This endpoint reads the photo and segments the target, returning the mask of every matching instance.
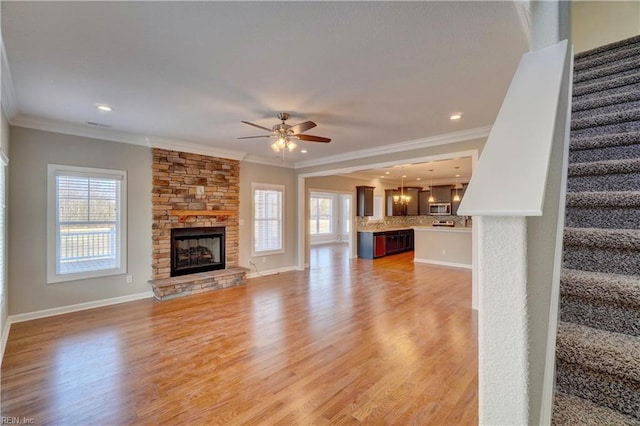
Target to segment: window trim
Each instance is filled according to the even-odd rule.
[[[83,167],[55,164],[48,164],[47,177],[47,284],[51,284],[117,275],[127,274],[127,171],[123,170],[106,169],[89,167]],[[120,264],[118,268],[63,274],[56,274],[56,265],[58,257],[57,248],[57,234],[56,230],[57,220],[56,175],[62,174],[101,177],[121,180],[120,197],[120,209],[119,213],[120,229],[119,237],[120,241]]]
[[[285,253],[285,192],[285,186],[277,184],[269,184],[252,182],[251,198],[252,206],[251,249],[251,253],[252,257],[268,256]],[[281,194],[280,219],[280,232],[281,248],[276,250],[262,251],[256,251],[255,228],[256,230],[256,209],[255,196],[257,190],[268,190],[279,191]]]
[[[338,199],[337,194],[333,193],[319,192],[315,191],[311,192],[309,200],[310,204],[309,207],[309,233],[311,237],[320,237],[337,236],[338,232],[337,227],[336,213],[338,209],[337,205]],[[312,232],[310,223],[313,218],[313,216],[311,212],[313,208],[311,204],[312,204],[314,198],[319,199],[326,199],[330,200],[331,204],[331,211],[329,215],[330,228],[329,232],[323,233],[314,233]],[[327,216],[325,215],[317,215],[317,219],[321,216]],[[319,220],[316,227],[319,228]]]

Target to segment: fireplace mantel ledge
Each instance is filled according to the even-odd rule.
[[[172,210],[167,213],[172,216],[230,216],[238,214],[238,211],[224,210]]]

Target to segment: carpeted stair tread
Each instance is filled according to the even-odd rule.
[[[566,202],[567,207],[640,207],[640,191],[620,191],[618,192],[577,192],[567,193]]]
[[[569,323],[560,321],[558,327],[556,350],[557,359],[569,364],[577,365],[582,368],[602,373],[614,377],[640,384],[640,338],[593,328],[573,323]]]
[[[636,144],[634,145],[603,147],[605,148],[586,150],[577,150],[569,152],[569,163],[583,163],[603,161],[614,160],[618,160],[640,158],[640,144]]]
[[[623,174],[636,173],[640,172],[640,158],[632,158],[634,159],[615,160],[611,160],[583,163],[574,163],[569,165],[568,174],[569,177],[580,176],[608,175],[613,174]]]
[[[571,124],[571,130],[578,130],[593,127],[597,127],[620,123],[636,121],[640,121],[640,108],[638,108],[629,110],[623,109],[619,111],[614,111],[602,114],[592,115],[580,118],[575,116]]]
[[[633,115],[633,111],[640,111],[640,100],[626,100],[625,102],[611,105],[601,106],[595,108],[578,111],[572,113],[572,120],[576,122],[576,126],[589,127],[591,122],[600,125],[613,124],[619,121],[629,121],[624,118]],[[616,119],[616,114],[627,114],[622,116],[622,120]],[[585,126],[585,123],[589,123],[589,125]]]
[[[626,91],[619,93],[612,93],[606,96],[597,95],[595,96],[583,96],[573,100],[572,105],[572,111],[574,116],[578,113],[592,110],[604,107],[623,104],[628,102],[632,102],[640,100],[640,85],[638,85],[634,90]],[[633,86],[624,86],[631,89]]]
[[[596,404],[588,400],[565,394],[561,392],[557,392],[555,396],[552,425],[559,426],[640,426],[640,421],[628,416],[623,415],[618,412]]]
[[[564,235],[564,245],[570,247],[574,246],[589,247],[594,247],[603,249],[626,250],[640,250],[640,230],[634,229],[606,229],[584,228],[565,228]]]
[[[591,82],[585,82],[574,86],[573,91],[573,96],[580,96],[593,93],[602,93],[606,96],[607,91],[616,88],[633,84],[640,82],[640,73],[632,73],[632,74],[619,77]]]
[[[605,52],[609,52],[614,51],[618,49],[625,49],[632,45],[640,43],[640,35],[621,40],[601,46],[578,53],[575,54],[574,57],[575,62],[580,62],[585,60],[590,57],[598,56]]]
[[[640,51],[640,43],[635,42],[627,45],[616,47],[618,48],[613,48],[596,55],[581,57],[574,60],[574,72],[580,72],[587,69],[608,63],[615,62],[627,58],[633,57],[638,55]]]
[[[640,309],[640,276],[635,276],[584,271],[580,270],[563,269],[561,279],[561,294],[579,297],[585,299],[595,299],[609,303],[615,303],[627,307]]]
[[[640,57],[636,56],[631,56],[633,57],[626,58],[613,62],[607,63],[597,66],[591,67],[575,73],[573,81],[577,83],[603,78],[610,78],[615,75],[629,71],[637,71],[640,66]]]
[[[580,150],[595,149],[616,146],[626,146],[636,144],[640,144],[640,132],[628,132],[626,133],[619,133],[606,135],[590,136],[571,138],[570,143],[570,151]]]

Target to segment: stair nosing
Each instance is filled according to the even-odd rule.
[[[571,163],[568,168],[568,177],[601,175],[620,174],[627,174],[640,172],[640,158],[632,158],[630,159],[621,159],[605,160],[589,162]]]
[[[634,276],[601,272],[597,272],[563,268],[561,275],[561,296],[574,296],[589,300],[597,300],[610,305],[614,305],[622,307],[630,307],[636,309],[640,308],[640,276]]]
[[[639,250],[640,255],[640,230],[632,229],[615,229],[593,228],[571,228],[567,227],[564,231],[564,244],[565,248],[576,247],[589,247],[602,249],[619,250]]]

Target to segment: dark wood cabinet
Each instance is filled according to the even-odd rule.
[[[385,211],[385,216],[411,216],[420,214],[419,211],[419,193],[422,188],[414,187],[406,187],[402,190],[398,189],[389,190],[385,190],[385,202],[386,206]],[[400,196],[403,194],[411,197],[410,202],[407,204],[394,203],[393,198],[395,196]]]
[[[430,215],[429,206],[429,199],[431,192],[427,190],[428,191],[419,191],[418,197],[419,209],[419,215]]]
[[[402,205],[398,203],[394,203],[393,198],[395,196],[401,196],[401,190],[385,190],[385,206],[386,204],[385,213],[386,216],[406,216],[406,206]]]
[[[413,229],[402,229],[402,230],[371,232],[358,232],[357,239],[358,246],[357,251],[359,258],[372,259],[401,252],[414,250],[414,233]]]
[[[443,186],[432,186],[431,191],[435,200],[434,203],[450,203],[452,195],[451,194],[452,185],[445,185]]]
[[[452,210],[451,214],[453,215],[457,215],[458,208],[466,190],[468,184],[462,184],[463,188],[457,190],[458,194],[460,197],[460,201],[453,201],[453,197],[454,197],[456,193],[456,189],[451,189],[452,208],[450,209]]]
[[[374,191],[375,187],[367,186],[356,186],[357,204],[357,216],[361,217],[368,216],[373,216],[374,212]]]

